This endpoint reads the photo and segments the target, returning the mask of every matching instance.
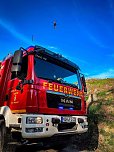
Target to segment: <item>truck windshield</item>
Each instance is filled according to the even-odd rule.
[[[74,87],[80,88],[79,87],[79,81],[78,76],[76,71],[75,73],[67,69],[57,65],[51,62],[49,62],[45,59],[41,59],[37,57],[35,57],[35,72],[37,76],[37,77],[45,79],[50,81],[54,81],[60,83]]]

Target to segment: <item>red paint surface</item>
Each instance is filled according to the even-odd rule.
[[[46,95],[46,91],[50,89],[49,86],[45,86],[44,88],[43,82],[47,82],[46,80],[40,79],[36,77],[34,70],[34,55],[29,55],[28,60],[28,71],[26,80],[27,79],[31,79],[35,82],[32,85],[28,84],[24,85],[22,91],[18,90],[16,90],[16,86],[17,86],[20,80],[17,78],[11,80],[11,58],[3,62],[2,64],[4,67],[4,68],[0,70],[0,106],[4,105],[8,105],[11,109],[12,110],[20,110],[20,112],[23,113],[21,110],[25,109],[26,111],[26,113],[33,113],[46,114],[50,114],[67,115],[65,114],[72,115],[85,115],[86,113],[84,94],[83,90],[79,91],[78,89],[78,96],[80,96],[82,100],[82,106],[81,110],[63,110],[52,108],[48,108],[47,105]],[[56,83],[52,82],[54,83],[51,84],[65,87],[73,89],[71,87],[63,85]],[[34,48],[32,47],[28,49],[29,53],[31,50],[32,52]],[[53,89],[50,91],[55,91],[54,88],[50,88]],[[63,91],[60,88],[59,92]],[[8,96],[8,98],[6,101],[6,96]]]

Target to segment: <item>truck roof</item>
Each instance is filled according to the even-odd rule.
[[[49,50],[48,49],[38,45],[34,45],[36,46],[30,46],[25,49],[21,47],[20,50],[22,49],[23,50],[23,54],[25,55],[27,51],[28,52],[31,54],[32,52],[36,52],[38,54],[44,54],[49,56],[53,58],[66,64],[72,67],[77,70],[80,70],[79,66],[73,62],[62,56],[62,55]],[[13,56],[12,54],[8,54],[3,60],[3,61],[8,59],[9,58]],[[29,51],[27,50],[31,50],[32,47],[33,49],[32,50],[34,51]]]
[[[64,57],[60,54],[58,54],[47,49],[43,47],[36,45],[35,47],[35,51],[38,53],[48,54],[47,55],[61,61],[61,62],[65,62],[64,63],[69,65],[73,67],[78,70],[80,70],[79,66],[77,65],[73,62]]]

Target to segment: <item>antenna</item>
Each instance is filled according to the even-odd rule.
[[[32,34],[32,43],[34,40],[34,36]]]

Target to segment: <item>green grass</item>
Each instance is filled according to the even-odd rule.
[[[108,84],[109,85],[113,83],[114,81],[114,79],[109,79],[111,78],[107,79],[91,79],[86,81],[91,85],[98,85],[96,86],[100,85],[104,85]]]
[[[102,106],[102,102],[100,102],[96,105],[92,105],[90,108],[90,113],[94,113],[94,114],[98,113]]]
[[[88,88],[89,89],[93,89],[93,91],[96,87],[99,91],[100,90],[102,89],[108,91],[108,90],[105,89],[108,88],[106,89],[110,88],[109,91],[111,90],[113,91],[114,85],[114,79],[89,79],[91,80],[86,80]]]
[[[112,146],[113,146],[114,140],[114,139],[110,138],[110,140],[109,138],[107,144],[111,145]]]
[[[108,114],[112,117],[114,117],[114,110],[112,113],[112,111]]]
[[[102,127],[100,130],[100,135],[101,133],[104,137],[104,143],[105,145],[109,145],[113,146],[114,144],[114,134],[111,132],[106,132]]]
[[[100,130],[100,134],[105,135],[106,132],[105,131],[102,127]]]
[[[109,128],[114,128],[114,121],[111,121],[107,119],[104,120],[105,125],[111,127]]]
[[[114,145],[114,134],[112,133],[111,132],[110,137],[108,141],[108,144],[112,146]]]
[[[99,92],[98,91],[97,96],[101,98],[102,97],[106,96],[106,91],[101,91],[103,92]]]
[[[90,117],[89,115],[90,127],[91,127],[90,132],[94,126],[91,122],[92,118],[94,120],[96,117],[97,115],[98,119],[99,135],[100,136],[102,137],[102,141],[99,141],[98,152],[113,152],[114,150],[114,130],[113,132],[114,126],[114,110],[113,112],[114,104],[114,100],[113,96],[114,92],[114,79],[90,79],[92,80],[87,80],[87,85],[90,95],[92,90],[93,92],[96,88],[97,98],[98,98],[97,101],[92,104],[89,109]],[[109,129],[109,131],[104,129]],[[101,128],[99,127],[102,126]],[[110,108],[111,106],[111,110]],[[92,133],[91,134],[92,136]]]
[[[105,105],[112,105],[113,104],[113,100],[111,98],[109,101],[108,99],[105,103]]]

